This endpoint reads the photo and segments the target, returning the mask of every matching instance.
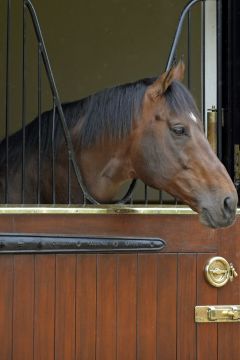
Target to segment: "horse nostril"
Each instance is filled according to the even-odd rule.
[[[226,197],[224,200],[223,205],[224,203],[224,209],[225,213],[232,215],[234,212],[235,214],[236,208],[236,203],[233,197]]]

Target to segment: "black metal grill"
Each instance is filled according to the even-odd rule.
[[[55,135],[56,113],[58,113],[61,123],[66,145],[68,156],[68,193],[68,203],[71,204],[71,188],[72,178],[76,177],[79,187],[79,191],[82,191],[84,196],[84,203],[89,202],[97,205],[97,202],[88,192],[83,181],[79,168],[77,164],[69,131],[66,122],[59,95],[54,78],[38,19],[34,8],[30,0],[23,0],[22,7],[22,73],[21,106],[22,112],[21,116],[22,120],[22,162],[21,185],[21,203],[25,204],[26,170],[26,162],[25,151],[26,139],[25,135],[26,119],[26,108],[28,100],[27,96],[26,77],[27,67],[26,44],[27,36],[30,31],[26,16],[30,16],[35,33],[37,44],[37,102],[38,124],[38,144],[37,189],[37,203],[41,205],[41,178],[42,174],[41,149],[41,126],[43,79],[43,71],[46,74],[51,92],[53,112],[52,119],[52,204],[56,204],[56,180],[55,161],[56,157],[55,148]],[[10,106],[11,60],[11,50],[10,52],[12,38],[11,34],[12,28],[12,0],[7,0],[6,15],[7,20],[6,37],[6,58],[5,113],[6,162],[5,165],[5,190],[4,201],[7,205],[9,201],[9,157],[10,115]],[[192,64],[191,60],[192,54],[192,18],[191,9],[194,4],[202,2],[205,7],[205,2],[201,0],[191,0],[184,9],[181,15],[176,33],[170,52],[166,67],[167,71],[178,56],[176,51],[184,21],[187,17],[185,36],[187,65],[187,85],[191,90],[192,82],[191,76]],[[155,194],[155,200],[149,200],[149,188],[145,185],[143,188],[143,194],[141,198],[142,203],[147,204],[152,202],[162,204],[165,202],[177,203],[176,199],[171,198],[164,193],[160,192]],[[141,201],[135,198],[133,191],[135,184],[134,180],[120,202],[121,203],[138,203]],[[202,88],[204,93],[204,82]],[[180,55],[183,55],[180,49]]]

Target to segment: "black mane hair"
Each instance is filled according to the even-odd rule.
[[[110,88],[95,94],[84,100],[87,104],[86,109],[81,127],[80,139],[82,147],[87,147],[95,143],[105,135],[109,138],[116,140],[121,139],[131,132],[134,118],[136,120],[141,111],[142,100],[146,90],[146,88],[154,82],[155,78],[148,78],[135,82]]]
[[[150,78],[135,82],[106,89],[95,94],[80,100],[63,104],[62,107],[69,130],[71,130],[80,120],[79,133],[79,144],[85,148],[97,142],[105,134],[110,137],[115,139],[119,139],[129,133],[132,127],[133,117],[140,112],[142,99],[146,89],[154,80]],[[51,157],[52,141],[52,135],[53,109],[41,114],[41,155],[47,157]],[[26,159],[38,152],[39,142],[39,123],[38,117],[25,127],[25,153]],[[22,148],[23,130],[21,129],[8,138],[8,154],[9,164],[18,166],[21,162]],[[54,135],[56,152],[64,140],[63,132],[59,115],[56,110],[55,117],[55,124]],[[6,139],[3,139],[0,144],[0,168],[2,169],[6,161]]]
[[[147,78],[136,82],[118,86],[104,90],[81,100],[63,104],[63,110],[67,124],[70,131],[80,120],[79,133],[79,144],[83,147],[87,147],[94,144],[102,139],[104,135],[117,141],[125,136],[131,131],[134,119],[136,119],[141,111],[142,100],[147,87],[154,82],[157,78]],[[193,112],[193,114],[198,114],[197,108],[191,95],[187,89],[180,82],[174,81],[168,89],[165,94],[167,102],[170,108],[177,113],[188,112]],[[52,128],[53,110],[49,110],[41,114],[41,150],[42,156],[51,158],[52,140]],[[25,152],[26,160],[31,156],[38,153],[39,139],[39,122],[37,118],[25,127]],[[8,152],[9,164],[18,166],[21,162],[22,150],[22,137],[23,131],[20,130],[8,138]],[[58,112],[56,110],[54,135],[56,151],[60,145],[64,142],[64,137]],[[0,144],[0,168],[2,169],[6,161],[6,138]]]

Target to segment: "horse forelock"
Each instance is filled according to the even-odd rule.
[[[194,99],[193,98],[193,97],[189,91],[181,82],[177,81],[173,81],[173,82],[167,90],[165,94],[165,98],[170,110],[175,114],[178,116],[183,116],[188,118],[189,120],[194,122],[198,122],[200,118],[200,114]]]

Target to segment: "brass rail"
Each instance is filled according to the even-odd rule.
[[[96,205],[86,205],[88,206],[80,205],[41,205],[37,206],[25,205],[22,206],[4,205],[0,207],[0,214],[84,214],[117,214],[130,214],[149,215],[174,214],[172,215],[191,214],[196,214],[189,207],[185,206],[153,205],[136,205],[132,206],[128,205]]]
[[[123,214],[156,215],[198,215],[188,207],[183,205],[160,205],[136,205],[132,206],[128,205],[103,205],[86,205],[88,206],[80,205],[42,205],[36,206],[26,205],[20,206],[6,205],[2,205],[0,208],[0,215],[19,214],[83,214],[81,215],[96,214],[102,215],[111,214]],[[237,211],[237,214],[240,215],[240,207]]]

